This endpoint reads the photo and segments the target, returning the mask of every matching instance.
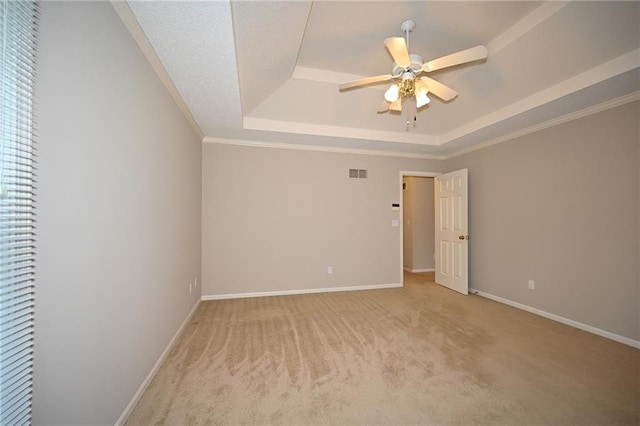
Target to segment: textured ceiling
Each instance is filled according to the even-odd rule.
[[[640,2],[622,2],[432,1],[361,2],[317,1],[199,1],[128,2],[133,14],[206,138],[255,144],[283,144],[372,151],[444,158],[582,113],[637,98],[640,91]],[[390,73],[394,62],[384,46],[384,38],[403,35],[399,23],[408,18],[417,23],[410,37],[410,51],[426,61],[480,44],[489,48],[488,60],[435,71],[429,76],[454,88],[460,96],[446,103],[432,96],[431,104],[417,112],[415,125],[406,126],[407,114],[376,113],[388,83],[340,92],[337,84],[352,79]]]

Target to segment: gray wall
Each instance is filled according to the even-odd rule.
[[[201,145],[108,2],[75,3],[43,2],[40,30],[40,52],[37,93],[39,131],[38,226],[34,424],[114,424],[197,301],[200,289],[189,294],[188,283],[199,275],[201,230]]]
[[[38,275],[37,286],[34,424],[114,424],[196,302],[201,289],[189,294],[188,286],[202,269],[203,295],[400,283],[400,230],[389,225],[399,214],[391,211],[391,203],[400,202],[399,170],[438,172],[446,167],[442,162],[381,157],[206,144],[202,147],[108,3],[43,3],[37,95],[39,124]],[[474,288],[637,340],[640,297],[638,289],[640,173],[638,169],[638,104],[608,111],[447,161],[446,170],[470,169],[470,280]],[[369,180],[347,179],[347,168],[369,169]],[[536,291],[527,290],[527,279],[536,279]]]
[[[639,105],[635,103],[625,105],[455,158],[447,162],[447,170],[469,168],[470,287],[577,321],[632,339],[640,340],[639,249]],[[528,279],[535,279],[536,290],[528,290]]]
[[[404,195],[403,213],[404,219],[403,232],[404,238],[403,253],[405,269],[417,272],[434,269],[435,265],[434,253],[435,247],[435,240],[434,189],[434,179],[429,177],[406,176],[404,180],[406,184]]]
[[[398,211],[391,211],[392,203],[401,203],[400,170],[439,172],[443,162],[400,158],[248,147],[205,143],[203,151],[203,295],[209,295],[390,284],[401,283],[400,227],[390,227],[393,219],[402,220]],[[368,179],[349,179],[348,168],[368,169]],[[333,266],[333,274],[327,274],[327,266]]]

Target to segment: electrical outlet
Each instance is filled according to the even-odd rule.
[[[333,272],[333,268],[332,266],[328,266],[327,268],[327,272],[328,274],[332,274]]]
[[[192,291],[192,285],[193,284],[189,283],[189,292],[191,295]]]
[[[536,289],[535,288],[535,281],[533,280],[529,280],[528,283],[528,288],[532,290]]]
[[[197,277],[194,278],[195,288],[199,287],[198,286],[198,282]]]

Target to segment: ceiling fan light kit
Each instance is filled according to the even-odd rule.
[[[387,90],[384,95],[385,100],[389,102],[395,102],[398,98],[400,95],[399,90],[399,86],[396,84],[392,84]]]
[[[395,37],[387,38],[384,43],[394,60],[391,74],[370,77],[344,83],[340,85],[340,91],[386,82],[390,80],[395,80],[385,92],[383,102],[377,113],[392,111],[401,112],[403,100],[410,100],[415,107],[415,111],[429,104],[430,100],[427,94],[431,93],[446,102],[453,100],[458,95],[455,90],[437,81],[425,76],[417,77],[422,73],[426,73],[466,63],[485,59],[489,53],[484,46],[478,46],[451,54],[426,62],[418,55],[409,53],[409,36],[415,25],[414,20],[406,20],[401,23],[400,28],[404,32],[404,37]],[[407,118],[407,129],[410,122]],[[414,126],[416,120],[414,115]]]

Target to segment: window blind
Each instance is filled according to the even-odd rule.
[[[37,2],[0,0],[0,49],[1,53],[0,80],[0,92],[2,99],[0,114],[0,376],[0,425],[19,425],[31,423],[31,401],[32,395],[34,291],[34,257],[35,253],[34,210],[34,154],[32,104],[38,11]]]

